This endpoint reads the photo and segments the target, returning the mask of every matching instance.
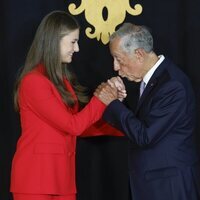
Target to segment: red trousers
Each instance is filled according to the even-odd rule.
[[[14,200],[76,200],[76,195],[68,195],[64,196],[56,195],[47,195],[43,194],[45,195],[31,194],[25,194],[17,193],[13,193],[13,196]]]

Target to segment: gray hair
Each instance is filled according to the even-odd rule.
[[[139,26],[134,24],[128,23],[124,23],[121,27],[110,36],[110,42],[111,42],[117,37],[118,37],[122,38],[121,45],[121,46],[125,52],[131,53],[134,50],[138,48],[142,48],[143,49],[147,52],[149,52],[153,51],[153,38],[150,32],[147,27],[143,26]]]

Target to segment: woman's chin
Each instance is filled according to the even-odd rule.
[[[67,64],[72,62],[72,59],[71,58],[63,61],[62,62],[63,64]]]

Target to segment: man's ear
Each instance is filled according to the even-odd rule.
[[[139,49],[135,49],[135,53],[136,57],[139,61],[139,62],[143,62],[144,59],[146,54],[145,50],[142,48],[137,48]]]

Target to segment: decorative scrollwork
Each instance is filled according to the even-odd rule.
[[[93,26],[92,28],[90,27],[86,28],[85,32],[88,37],[92,39],[97,38],[98,41],[101,40],[103,44],[107,44],[109,41],[109,37],[115,30],[116,26],[124,22],[126,16],[126,12],[134,16],[139,15],[142,13],[142,7],[140,4],[136,4],[133,9],[130,5],[129,0],[82,0],[82,1],[79,7],[78,7],[73,3],[70,4],[68,8],[70,13],[74,15],[77,15],[83,12],[85,12],[85,18],[89,24]],[[103,14],[103,10],[104,10],[107,9],[107,15],[106,19],[104,19]]]

